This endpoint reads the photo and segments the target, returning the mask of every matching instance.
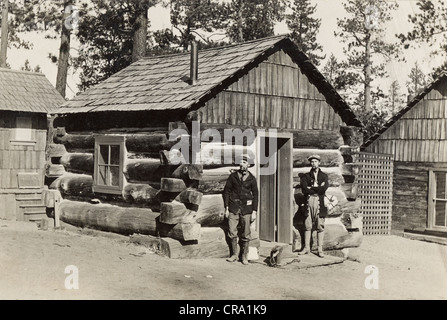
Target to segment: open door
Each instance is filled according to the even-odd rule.
[[[259,200],[259,210],[258,227],[260,240],[291,244],[293,239],[292,225],[293,217],[293,153],[293,138],[291,134],[276,134],[276,143],[271,143],[273,137],[265,136],[258,136],[257,155],[257,159],[265,158],[270,154],[269,163],[259,163],[258,168]],[[262,170],[264,169],[268,166],[270,170]]]

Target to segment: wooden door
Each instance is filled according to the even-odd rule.
[[[292,243],[292,231],[293,207],[292,203],[293,191],[292,150],[292,137],[288,138],[277,138],[276,151],[272,157],[274,164],[270,163],[269,165],[273,165],[277,168],[270,174],[258,174],[259,192],[259,236],[261,240],[276,242],[288,243]],[[262,153],[266,148],[264,147],[268,145],[268,139],[261,137],[260,142]]]
[[[429,187],[428,224],[428,228],[441,231],[447,231],[447,170],[441,170],[431,171],[429,173]]]

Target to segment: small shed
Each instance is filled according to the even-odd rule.
[[[43,74],[33,72],[17,71],[4,68],[0,68],[0,184],[0,218],[14,220],[35,220],[45,216],[46,208],[42,205],[41,196],[44,183],[46,159],[45,155],[47,132],[47,115],[51,109],[60,105],[65,101]]]
[[[315,152],[321,155],[323,168],[330,176],[330,192],[338,196],[343,209],[348,216],[359,208],[354,189],[355,169],[348,159],[363,141],[360,131],[362,125],[350,108],[307,57],[284,35],[217,48],[197,51],[195,46],[187,53],[142,58],[99,84],[62,105],[55,113],[52,150],[59,150],[54,154],[49,154],[52,164],[49,189],[59,191],[62,199],[59,210],[61,219],[73,224],[126,233],[137,232],[174,238],[182,243],[222,237],[220,231],[209,237],[211,229],[221,226],[223,219],[223,202],[221,194],[228,175],[238,164],[237,154],[249,153],[253,160],[251,171],[257,177],[260,193],[259,217],[256,227],[260,240],[289,243],[294,239],[294,215],[297,210],[295,199],[299,195],[300,175],[309,170],[307,157]],[[188,146],[181,153],[182,160],[178,164],[171,161],[177,146]],[[269,166],[261,161],[269,156],[276,168],[269,174],[261,174]],[[104,218],[113,205],[115,218]],[[83,216],[81,211],[89,211],[94,217]],[[225,247],[224,256],[229,252]]]
[[[447,235],[447,186],[446,182],[447,172],[447,75],[444,74],[430,84],[415,97],[399,112],[388,121],[379,132],[364,143],[363,149],[370,152],[389,154],[393,155],[394,160],[392,222],[392,228],[397,231],[415,234],[420,234],[428,239],[432,236]]]

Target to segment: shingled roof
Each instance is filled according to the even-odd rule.
[[[405,114],[415,106],[419,102],[434,88],[442,81],[447,80],[447,72],[444,72],[439,75],[439,77],[432,82],[422,90],[403,108],[392,117],[374,134],[366,141],[362,144],[362,149],[366,148],[376,140],[388,129]]]
[[[12,70],[4,68],[0,68],[0,110],[45,113],[49,112],[53,109],[63,104],[65,100],[42,73],[22,71]]]
[[[190,53],[184,53],[142,58],[95,86],[62,105],[55,113],[60,114],[115,111],[169,110],[188,109],[195,110],[203,106],[207,101],[239,79],[251,69],[258,65],[272,54],[282,49],[289,54],[307,76],[318,88],[347,125],[363,126],[350,108],[310,61],[306,55],[299,51],[293,42],[287,36],[276,36],[217,48],[199,51],[198,80],[193,84],[189,83],[190,61]]]

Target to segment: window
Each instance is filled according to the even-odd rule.
[[[95,152],[94,156],[95,158],[94,179],[93,192],[116,194],[121,194],[123,187],[123,168],[124,158],[125,140],[124,136],[95,136]]]
[[[434,171],[429,171],[429,178],[430,182],[429,186],[428,225],[429,228],[438,230],[447,231],[447,170],[438,170]]]
[[[17,117],[16,120],[16,129],[15,127],[14,133],[12,137],[11,142],[17,144],[34,144],[37,142],[32,139],[32,119],[29,117]]]

